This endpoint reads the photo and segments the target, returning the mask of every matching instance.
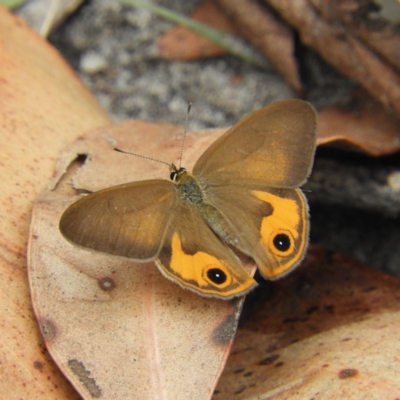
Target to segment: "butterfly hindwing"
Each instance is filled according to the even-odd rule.
[[[171,222],[156,262],[162,273],[167,277],[177,282],[182,286],[205,296],[216,297],[227,299],[246,293],[257,284],[245,270],[232,250],[224,244],[219,239],[206,223],[198,209],[182,202],[174,210],[174,216]]]
[[[227,185],[213,187],[207,194],[214,207],[218,210],[217,218],[209,218],[205,216],[209,223],[222,239],[235,246],[244,253],[251,256],[256,262],[262,275],[268,279],[276,279],[286,274],[302,260],[307,246],[309,226],[307,202],[302,192],[298,189],[254,189]]]
[[[60,230],[67,239],[78,245],[99,251],[144,261],[155,257],[159,250],[171,215],[171,210],[176,202],[177,194],[173,183],[165,180],[150,180],[126,184],[105,189],[82,198],[67,209],[60,220]]]
[[[265,216],[260,216],[260,242],[264,252],[260,251],[260,256],[256,255],[254,259],[258,265],[261,273],[265,278],[274,279],[281,277],[287,274],[301,262],[304,256],[308,245],[309,225],[308,206],[304,194],[298,189],[278,189],[274,190],[266,191],[257,190],[252,192],[258,199],[272,207],[272,214]]]

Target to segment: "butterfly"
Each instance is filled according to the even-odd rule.
[[[253,258],[262,276],[271,280],[284,276],[302,261],[308,244],[309,222],[307,200],[299,188],[306,180],[311,171],[316,143],[317,118],[314,108],[305,101],[290,99],[275,102],[248,115],[215,141],[198,159],[191,174],[184,168],[171,165],[170,180],[154,179],[128,183],[98,191],[82,198],[67,208],[60,219],[59,228],[64,237],[76,245],[102,252],[125,257],[142,262],[154,260],[161,273],[181,286],[204,296],[228,299],[246,294],[258,284],[244,268],[231,246]]]

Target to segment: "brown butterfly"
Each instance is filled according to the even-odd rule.
[[[80,246],[115,255],[128,257],[138,261],[154,260],[162,273],[183,287],[205,296],[227,299],[247,294],[256,284],[228,245],[233,246],[254,259],[263,277],[270,279],[280,278],[300,263],[307,249],[309,226],[307,201],[298,187],[304,183],[312,168],[316,139],[316,113],[310,103],[293,99],[275,102],[248,115],[213,143],[198,160],[191,175],[183,168],[171,167],[171,181],[155,179],[129,183],[113,187],[85,196],[67,209],[60,220],[60,230],[67,239]]]

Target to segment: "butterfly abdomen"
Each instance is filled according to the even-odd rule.
[[[239,240],[232,227],[228,220],[223,215],[216,207],[211,204],[204,202],[201,207],[200,210],[204,219],[215,234],[224,242],[234,246],[238,248]]]
[[[206,195],[195,178],[185,172],[179,175],[179,179],[176,180],[176,188],[181,194],[181,199],[197,207],[210,228],[219,236],[222,241],[233,245],[237,245],[238,239],[233,233],[232,229],[227,220],[223,216],[218,209],[209,202]]]

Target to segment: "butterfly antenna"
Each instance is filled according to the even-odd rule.
[[[182,141],[180,154],[179,161],[179,168],[181,168],[181,165],[183,153],[185,141],[187,133],[187,125],[190,111],[193,103],[191,102],[189,102],[187,112],[184,128],[184,133]]]
[[[114,150],[121,153],[133,155],[138,157],[153,161],[165,164],[171,167],[171,164],[168,163],[164,161],[149,157],[141,155],[136,153],[124,151],[117,148],[114,148]]]

